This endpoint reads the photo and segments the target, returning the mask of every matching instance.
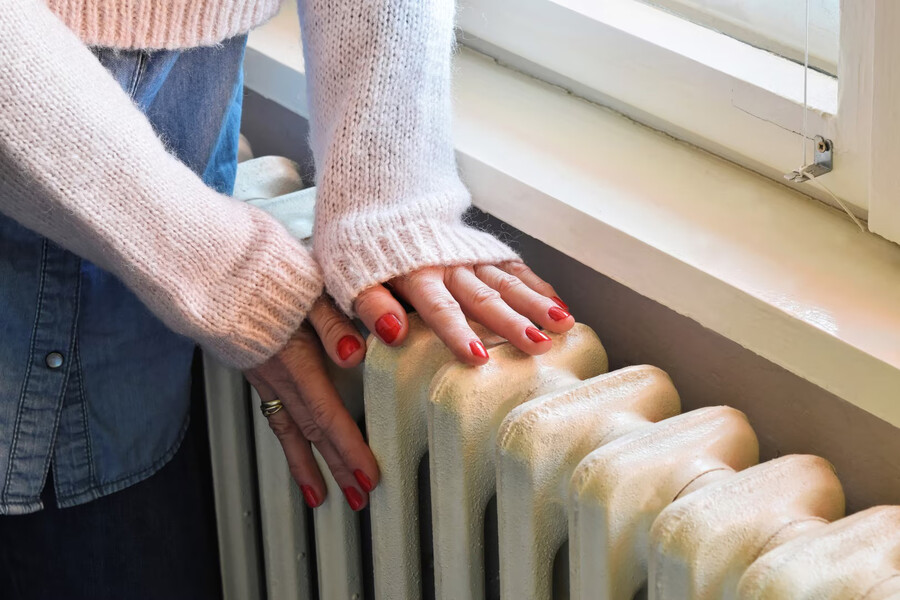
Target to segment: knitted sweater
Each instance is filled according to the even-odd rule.
[[[516,256],[497,240],[463,225],[460,218],[470,199],[457,176],[450,136],[449,82],[453,0],[308,0],[300,2],[312,111],[311,132],[319,186],[314,248],[322,271],[309,253],[266,213],[207,189],[198,177],[168,153],[143,116],[92,55],[84,44],[126,48],[182,48],[215,43],[260,24],[277,10],[278,0],[48,0],[0,0],[0,212],[119,276],[171,329],[191,337],[230,365],[245,368],[261,363],[285,344],[322,290],[322,274],[337,303],[348,313],[357,294],[369,286],[427,265],[509,261]]]

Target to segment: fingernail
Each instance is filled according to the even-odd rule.
[[[532,341],[536,343],[543,342],[552,341],[549,337],[535,327],[527,327],[525,331],[527,337]]]
[[[362,346],[356,336],[348,335],[340,339],[337,345],[338,354],[341,360],[346,360]]]
[[[374,488],[373,484],[366,474],[361,470],[358,469],[354,471],[354,475],[356,479],[365,492],[371,492]]]
[[[554,306],[549,309],[548,312],[549,315],[553,320],[558,321],[564,320],[571,316],[568,312],[558,307]]]
[[[363,505],[363,499],[359,491],[352,487],[347,487],[343,489],[348,504],[353,511],[359,511]]]
[[[390,344],[395,341],[402,327],[400,320],[394,315],[394,314],[388,313],[378,319],[375,324],[376,332],[377,334],[385,343]]]
[[[568,305],[563,302],[559,297],[555,296],[551,297],[551,299],[558,305],[563,309],[566,311],[570,311]]]
[[[469,347],[472,354],[480,358],[489,359],[488,353],[485,347],[481,341],[477,340],[469,343]]]
[[[317,495],[310,485],[302,485],[301,490],[305,501],[307,505],[311,508],[316,508],[321,503]]]

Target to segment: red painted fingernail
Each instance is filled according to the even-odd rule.
[[[374,488],[373,484],[366,474],[361,470],[358,469],[354,471],[354,475],[356,479],[365,492],[371,492]]]
[[[402,325],[400,321],[394,314],[388,313],[379,318],[375,323],[376,333],[385,343],[390,344],[394,342],[399,334],[402,327]]]
[[[346,360],[362,346],[356,336],[348,335],[340,339],[337,345],[338,354],[341,360]]]
[[[481,341],[476,340],[469,343],[469,347],[472,354],[480,358],[489,359],[488,353],[485,347]]]
[[[552,341],[549,337],[535,327],[527,327],[525,331],[527,337],[532,341],[536,343],[543,342]]]
[[[554,321],[559,321],[564,320],[571,316],[568,312],[558,307],[554,306],[547,311],[549,315]]]
[[[302,485],[301,490],[305,501],[307,505],[311,508],[315,508],[320,505],[320,501],[317,495],[310,485]]]
[[[359,491],[352,487],[348,487],[343,489],[348,504],[353,511],[359,511],[363,505],[363,499]]]
[[[559,297],[555,296],[551,297],[551,301],[552,300],[563,309],[566,311],[570,311],[568,305],[563,302]]]

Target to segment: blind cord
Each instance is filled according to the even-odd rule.
[[[803,83],[803,106],[801,136],[801,167],[799,172],[803,173],[807,164],[807,159],[808,95],[809,49],[810,19],[810,0],[805,0],[805,41]],[[850,218],[860,231],[865,233],[866,229],[860,221],[841,199],[826,186],[813,177],[809,177],[805,181],[812,183],[828,194]]]
[[[810,25],[809,10],[810,0],[805,0],[805,45],[804,60],[803,83],[803,104],[801,146],[801,166],[808,165],[807,156],[808,96],[809,47],[809,35]]]

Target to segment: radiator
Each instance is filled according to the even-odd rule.
[[[252,424],[256,470],[238,469],[245,485],[258,489],[257,543],[263,568],[253,570],[254,557],[222,552],[227,597],[244,598],[254,573],[262,580],[257,588],[271,599],[294,598],[407,600],[433,597],[445,600],[518,599],[773,599],[900,599],[900,506],[881,506],[845,517],[843,489],[830,463],[812,455],[789,455],[759,464],[757,437],[742,412],[723,405],[682,413],[678,393],[666,372],[651,366],[634,366],[611,372],[601,340],[584,324],[554,338],[550,352],[529,358],[499,338],[483,335],[492,360],[479,369],[460,365],[414,314],[408,339],[401,348],[389,348],[371,336],[361,383],[358,371],[337,378],[351,413],[363,422],[383,477],[363,515],[352,513],[319,456],[330,494],[315,512],[305,508],[288,472],[279,446],[258,414]],[[222,463],[215,469],[219,522],[254,509],[228,507],[236,485]],[[218,382],[210,411],[223,402],[223,373],[206,379]],[[254,535],[231,536],[224,543],[246,543]],[[244,587],[228,591],[229,578]]]

